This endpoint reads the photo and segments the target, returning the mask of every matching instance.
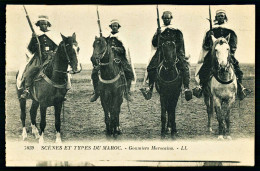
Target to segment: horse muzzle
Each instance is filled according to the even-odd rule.
[[[76,68],[75,70],[74,68],[68,72],[71,74],[76,74],[81,72],[82,71],[82,67],[81,63],[79,63]]]

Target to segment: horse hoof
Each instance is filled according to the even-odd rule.
[[[24,141],[27,137],[27,133],[26,128],[23,128],[22,136],[23,140]]]
[[[172,132],[170,131],[173,130],[169,127],[166,128],[166,133]]]
[[[218,138],[218,140],[224,140],[224,139],[223,135],[219,135]]]
[[[57,133],[56,136],[56,143],[58,144],[62,144],[60,133]]]
[[[211,127],[209,128],[208,129],[209,134],[210,133],[214,132],[213,131]]]
[[[32,125],[32,133],[35,137],[35,139],[39,139],[40,136],[38,130],[35,126]]]
[[[39,139],[39,144],[44,144],[44,143],[43,132]]]
[[[227,136],[228,141],[229,140],[232,140],[231,136]]]

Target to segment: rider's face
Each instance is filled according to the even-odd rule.
[[[167,25],[165,26],[170,25],[172,18],[171,14],[165,14],[163,17],[164,26],[165,25]]]
[[[225,20],[225,13],[218,13],[216,17],[216,19],[218,22],[218,24],[223,24]]]
[[[48,26],[48,22],[46,21],[40,21],[39,26],[41,31],[46,32],[48,29],[47,30]]]
[[[115,23],[111,24],[112,33],[113,32],[118,32],[119,27],[118,23]]]

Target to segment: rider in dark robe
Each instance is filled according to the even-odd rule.
[[[41,67],[50,61],[54,55],[56,51],[58,46],[57,42],[57,36],[53,36],[52,30],[51,32],[47,27],[51,27],[51,23],[49,21],[48,17],[43,15],[38,16],[38,20],[35,25],[41,29],[36,32],[37,33],[40,44],[41,58],[41,62],[39,56],[38,45],[36,37],[37,36],[33,33],[32,37],[28,46],[28,49],[31,54],[33,54],[33,57],[32,57],[27,65],[23,74],[23,78],[25,85],[25,91],[24,89],[22,96],[21,94],[21,98],[27,98],[29,94],[29,89],[32,85],[34,79]]]
[[[231,58],[230,61],[234,67],[235,74],[237,78],[238,86],[238,96],[240,100],[243,100],[251,91],[251,90],[244,88],[242,84],[243,74],[239,66],[239,63],[235,57],[235,52],[237,48],[237,36],[235,32],[231,29],[230,29],[227,24],[228,18],[227,20],[226,12],[223,10],[217,10],[216,13],[215,19],[215,23],[212,29],[212,30],[207,31],[203,42],[202,49],[196,70],[195,80],[197,81],[199,85],[195,88],[193,89],[193,93],[197,98],[201,97],[203,88],[207,85],[211,75],[212,75],[212,68],[213,68],[211,60],[211,51],[213,43],[212,40],[211,35],[214,35],[215,38],[226,37],[230,35],[229,41],[230,51]]]
[[[110,25],[109,26],[112,30],[110,35],[106,38],[108,43],[120,59],[121,60],[122,68],[124,72],[127,84],[127,91],[125,94],[125,96],[126,100],[131,101],[132,101],[132,98],[130,93],[131,83],[134,79],[134,74],[132,70],[132,68],[127,59],[127,50],[124,44],[126,42],[123,42],[120,35],[118,30],[121,26],[119,23],[119,21],[114,19],[115,20],[112,20]],[[94,89],[94,93],[91,98],[90,101],[93,102],[97,100],[100,94],[98,86],[99,80],[98,75],[99,67],[96,60],[95,61],[95,57],[92,56],[91,59],[92,63],[94,68],[93,68],[91,77],[93,82]]]
[[[149,83],[149,87],[146,89],[142,88],[140,89],[142,93],[146,100],[147,100],[151,99],[154,83],[156,80],[157,71],[156,70],[163,59],[161,46],[164,42],[169,41],[173,41],[176,45],[176,49],[177,57],[179,61],[176,65],[177,67],[181,72],[183,85],[184,85],[185,93],[185,98],[188,102],[192,97],[192,93],[190,89],[189,90],[190,74],[189,67],[188,58],[185,57],[185,49],[183,36],[182,32],[178,29],[172,27],[171,22],[172,18],[172,13],[169,11],[165,11],[162,16],[162,21],[163,19],[164,24],[161,28],[161,30],[157,30],[157,31],[153,37],[152,42],[152,46],[156,48],[157,48],[155,54],[152,58],[147,68]],[[161,31],[160,37],[159,48],[158,45],[158,36],[160,31]]]

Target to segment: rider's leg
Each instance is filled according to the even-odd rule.
[[[133,99],[132,99],[130,91],[131,87],[132,80],[134,80],[134,76],[131,66],[128,62],[125,61],[124,63],[122,60],[122,65],[126,80],[127,87],[126,88],[125,96],[126,100],[131,101],[133,101]]]
[[[231,57],[232,60],[231,60],[234,67],[235,72],[237,79],[238,87],[237,94],[239,99],[242,100],[249,94],[252,92],[251,90],[246,88],[242,85],[243,73],[240,68],[239,66],[239,62],[237,61],[233,55]]]
[[[154,84],[156,77],[156,68],[150,70],[146,70],[148,71],[148,76],[149,84],[148,88],[144,89],[146,88],[141,88],[140,90],[145,98],[147,100],[151,99],[153,90]]]
[[[38,73],[40,68],[37,66],[32,66],[26,70],[24,74],[25,85],[25,89],[21,95],[21,98],[27,98],[29,95],[29,90],[37,73]]]
[[[190,79],[190,73],[189,66],[188,62],[184,59],[183,61],[179,61],[179,65],[177,65],[182,72],[181,71],[182,75],[182,81],[184,86],[185,98],[188,101],[192,99],[192,92],[189,87]]]
[[[90,99],[90,102],[93,102],[97,100],[100,94],[99,89],[98,83],[99,83],[98,73],[98,69],[94,68],[93,68],[91,76],[93,84],[94,90],[94,92]]]

